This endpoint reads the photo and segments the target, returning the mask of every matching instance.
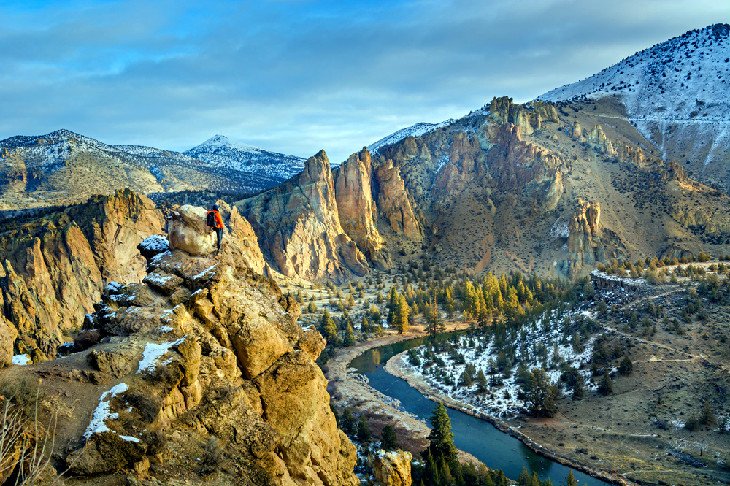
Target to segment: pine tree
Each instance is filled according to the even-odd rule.
[[[480,393],[485,393],[487,390],[487,380],[485,375],[483,369],[479,369],[479,370],[476,377],[477,387],[477,392]]]
[[[430,419],[432,428],[428,438],[430,442],[428,450],[434,458],[438,460],[443,459],[448,463],[452,463],[456,462],[457,455],[456,448],[454,444],[450,421],[446,408],[442,403],[438,403]]]
[[[364,415],[360,415],[357,424],[357,438],[360,442],[367,443],[371,438],[371,434],[368,423]]]
[[[357,423],[354,417],[350,408],[345,408],[342,414],[341,419],[341,429],[347,434],[353,436],[357,431]]]
[[[346,324],[345,332],[344,345],[347,346],[351,346],[355,344],[356,340],[355,336],[354,329],[350,321],[348,320]]]
[[[444,329],[440,316],[437,297],[434,290],[433,298],[428,303],[425,310],[428,334],[433,337],[438,333],[443,331]]]
[[[339,340],[337,325],[326,308],[323,313],[322,318],[320,324],[321,331],[328,343],[335,345],[338,344]]]
[[[631,374],[633,369],[633,365],[629,357],[628,356],[624,356],[620,362],[618,369],[618,370],[621,375],[627,376]]]
[[[578,486],[578,482],[575,477],[572,470],[570,470],[566,479],[566,486]]]
[[[580,400],[584,397],[585,393],[584,379],[583,379],[582,375],[578,375],[577,379],[573,387],[572,398],[575,401]]]
[[[613,389],[613,385],[608,371],[604,371],[604,373],[598,388],[598,392],[602,395],[606,396],[612,393]]]
[[[409,326],[410,308],[404,296],[401,295],[397,303],[395,310],[395,315],[393,324],[396,329],[402,334],[408,331]]]
[[[398,448],[396,433],[394,427],[390,425],[386,425],[383,429],[382,433],[381,442],[381,448],[387,451],[394,450]]]

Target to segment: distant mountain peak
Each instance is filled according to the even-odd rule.
[[[190,149],[190,151],[199,150],[222,149],[233,149],[245,152],[262,152],[263,150],[257,147],[233,142],[226,135],[216,134],[199,145]]]

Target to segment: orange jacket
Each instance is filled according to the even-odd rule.
[[[208,210],[207,213],[214,213],[215,221],[215,228],[221,229],[224,228],[224,224],[221,216],[218,210]]]

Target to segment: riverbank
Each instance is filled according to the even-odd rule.
[[[370,349],[388,345],[415,338],[426,337],[427,334],[422,326],[414,326],[405,334],[389,333],[381,337],[366,341],[351,347],[338,349],[333,357],[329,359],[324,367],[325,375],[329,382],[328,389],[334,406],[338,411],[349,407],[356,414],[365,414],[372,430],[378,435],[387,424],[395,428],[399,445],[416,456],[428,446],[428,437],[430,430],[425,422],[399,408],[400,402],[372,388],[360,373],[349,367],[352,361]],[[446,325],[447,333],[469,328],[469,323],[453,322]],[[470,454],[460,451],[461,461],[480,462]]]
[[[489,422],[502,432],[506,433],[519,440],[534,452],[554,461],[585,473],[602,480],[616,484],[627,485],[635,484],[615,475],[581,464],[559,455],[538,443],[515,427],[493,417],[476,411],[471,405],[462,403],[435,389],[418,376],[408,372],[403,360],[406,352],[402,352],[392,357],[385,365],[385,371],[403,380],[426,397],[434,401],[443,403],[448,407]]]

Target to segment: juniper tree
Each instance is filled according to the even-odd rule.
[[[387,451],[394,450],[398,448],[397,439],[396,433],[394,427],[390,425],[386,425],[383,429],[381,439],[381,448]]]
[[[367,420],[363,414],[359,418],[357,424],[357,439],[361,442],[366,443],[364,442],[369,442],[371,438],[371,434]]]
[[[337,326],[334,320],[327,309],[325,309],[322,315],[320,323],[320,329],[322,333],[326,339],[328,343],[334,344],[336,345],[339,341],[338,331]]]
[[[602,395],[606,396],[612,393],[613,389],[613,384],[609,372],[606,370],[603,375],[600,384],[599,382],[598,392]]]

